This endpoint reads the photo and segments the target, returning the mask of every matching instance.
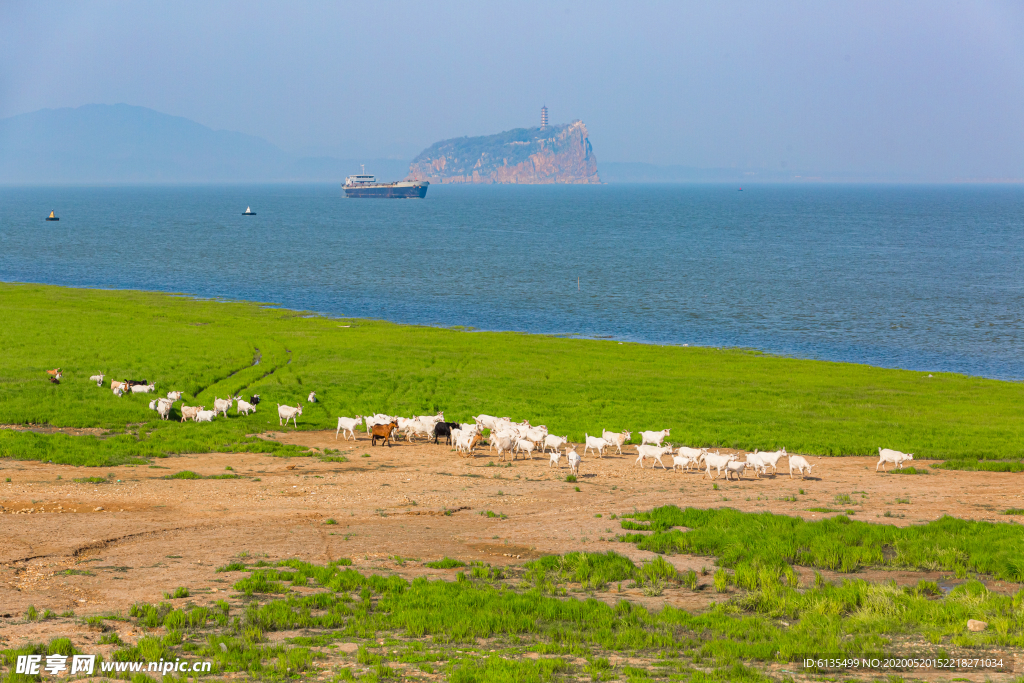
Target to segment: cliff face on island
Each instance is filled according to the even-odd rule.
[[[569,124],[527,129],[516,129],[489,136],[456,138],[436,143],[419,154],[410,165],[409,179],[427,180],[433,183],[595,184],[600,183],[596,162],[586,128],[581,120]]]

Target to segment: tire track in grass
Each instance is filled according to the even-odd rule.
[[[256,351],[252,361],[248,365],[234,369],[225,376],[214,380],[208,385],[195,392],[196,400],[202,394],[210,391],[222,384],[227,382],[240,373],[255,368],[262,362],[264,354],[259,347],[254,347]],[[239,395],[254,385],[270,376],[291,362],[291,351],[280,345],[287,357],[287,361],[277,363],[269,370],[262,373],[259,377],[248,380],[234,391],[228,391],[228,396]],[[262,346],[268,346],[276,343],[272,341]]]

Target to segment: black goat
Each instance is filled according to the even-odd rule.
[[[451,430],[454,429],[459,428],[459,423],[451,422],[438,422],[434,428],[435,444],[438,444],[440,435],[446,437],[446,445],[451,445]]]

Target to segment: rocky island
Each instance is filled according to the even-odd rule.
[[[411,163],[409,176],[410,180],[427,180],[432,183],[585,184],[600,184],[597,165],[584,123],[577,120],[569,124],[515,129],[488,136],[455,138],[438,142],[421,152]]]

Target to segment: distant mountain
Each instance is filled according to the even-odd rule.
[[[443,183],[498,183],[531,184],[569,183],[578,184],[600,183],[596,161],[585,126],[581,120],[570,124],[526,129],[516,129],[489,136],[455,138],[436,143],[419,154],[410,165],[409,177]]]
[[[47,109],[0,120],[0,183],[11,184],[289,181],[344,181],[344,175],[360,172],[360,163],[366,163],[368,173],[376,173],[384,179],[397,179],[404,175],[405,163],[389,160],[346,160],[330,158],[301,158],[290,155],[264,139],[236,132],[214,130],[185,118],[167,115],[147,108],[123,104],[109,105],[92,104],[75,108]]]

